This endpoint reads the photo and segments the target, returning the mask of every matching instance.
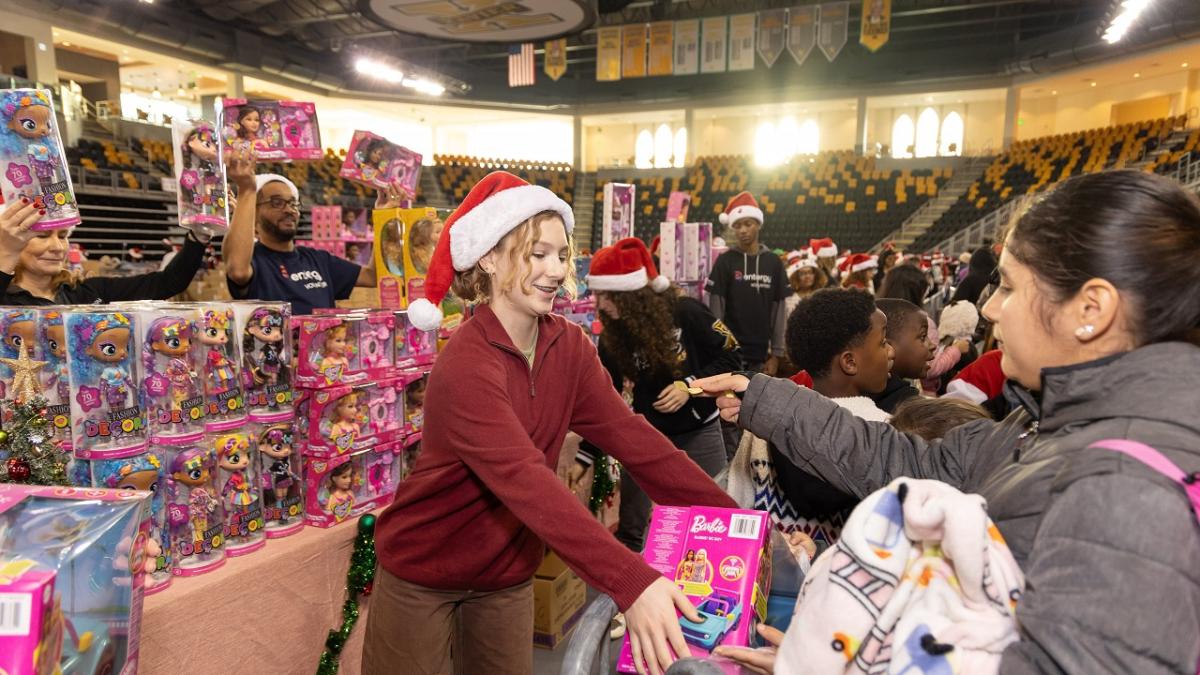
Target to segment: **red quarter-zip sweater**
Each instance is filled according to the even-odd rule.
[[[554,314],[541,318],[532,372],[491,309],[484,305],[456,331],[435,364],[427,388],[422,450],[412,474],[400,486],[394,502],[381,516],[375,533],[379,561],[384,569],[410,583],[441,590],[499,590],[530,580],[549,545],[588,584],[610,595],[623,611],[660,575],[614,538],[558,479],[555,471],[564,437],[570,429],[620,460],[654,502],[669,505],[703,505],[736,508],[736,504],[702,470],[639,415],[635,415],[616,392],[593,344],[579,327]]]

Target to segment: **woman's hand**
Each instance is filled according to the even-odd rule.
[[[398,181],[394,181],[385,188],[377,190],[377,197],[375,205],[375,209],[397,208],[401,207],[404,202],[413,200],[413,195]]]
[[[674,662],[671,651],[676,655],[689,655],[690,651],[683,636],[676,613],[676,607],[689,621],[700,622],[700,616],[685,595],[670,581],[664,577],[660,577],[647,587],[625,614],[632,655],[637,672],[641,675],[659,675]]]
[[[747,389],[750,381],[746,376],[730,373],[714,376],[693,381],[691,386],[700,388],[704,390],[705,395],[717,397],[716,403],[723,420],[732,423],[736,423],[740,412],[741,400],[736,394],[743,392]]]
[[[771,675],[774,671],[777,648],[781,644],[784,633],[774,628],[761,623],[757,625],[758,634],[772,646],[755,649],[739,647],[720,646],[713,650],[712,655],[723,657],[739,663],[743,668],[759,675]]]
[[[22,251],[27,243],[38,234],[31,229],[46,211],[37,209],[29,199],[23,198],[8,205],[0,214],[0,272],[13,273]]]
[[[653,408],[660,413],[669,414],[676,412],[686,404],[690,398],[686,385],[681,387],[682,382],[673,382],[661,391],[653,405]]]

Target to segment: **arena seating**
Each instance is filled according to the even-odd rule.
[[[568,164],[480,158],[452,155],[434,155],[435,165],[424,170],[432,170],[437,184],[451,204],[459,203],[475,183],[491,171],[503,170],[514,174],[533,184],[548,188],[570,204],[574,204],[575,173]]]
[[[1163,173],[1177,165],[1182,154],[1196,148],[1196,133],[1190,136],[1187,150],[1167,154],[1165,162],[1139,165],[1145,154],[1154,149],[1173,131],[1183,126],[1186,118],[1180,117],[1155,120],[1020,141],[995,159],[985,170],[983,174],[951,208],[910,246],[911,251],[924,251],[977,221],[1016,197],[1040,192],[1069,177],[1111,168],[1128,168],[1136,166]]]

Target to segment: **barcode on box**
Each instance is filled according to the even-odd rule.
[[[756,539],[759,537],[761,521],[760,517],[742,514],[735,514],[731,516],[730,532],[729,536],[732,538],[745,539]]]
[[[0,636],[26,636],[30,634],[30,629],[32,606],[31,598],[28,594],[18,593],[0,593]]]

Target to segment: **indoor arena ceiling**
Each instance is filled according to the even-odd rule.
[[[872,54],[857,41],[861,2],[850,2],[849,40],[832,64],[816,50],[801,67],[785,52],[770,69],[760,60],[751,71],[596,82],[596,28],[653,21],[711,17],[815,3],[793,0],[750,3],[738,0],[606,0],[530,0],[506,0],[513,3],[563,5],[570,10],[554,31],[567,33],[567,73],[556,83],[542,74],[541,40],[537,41],[537,84],[512,89],[507,86],[508,43],[454,41],[431,36],[427,25],[418,29],[426,35],[399,32],[385,14],[396,4],[387,0],[157,0],[151,4],[124,0],[81,2],[51,0],[45,9],[61,25],[111,39],[167,48],[182,58],[243,71],[264,71],[283,83],[329,93],[403,95],[409,92],[395,85],[385,85],[355,72],[354,62],[360,55],[391,62],[411,73],[438,77],[447,86],[446,99],[552,107],[643,105],[656,102],[735,101],[744,94],[759,102],[801,91],[828,97],[909,87],[995,85],[1015,75],[1051,73],[1200,34],[1200,3],[1195,0],[1156,0],[1123,42],[1111,46],[1099,39],[1113,0],[894,0],[890,42]],[[500,0],[456,0],[424,4],[474,8],[497,4]]]

